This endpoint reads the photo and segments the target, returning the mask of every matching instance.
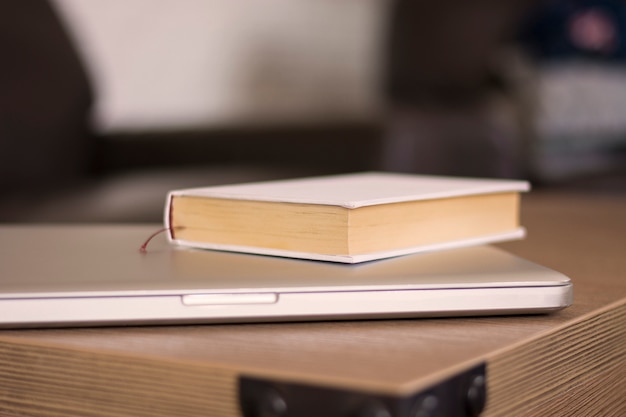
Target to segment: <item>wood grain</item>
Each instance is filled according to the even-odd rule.
[[[625,337],[626,306],[626,198],[533,193],[523,199],[522,218],[529,232],[526,240],[499,245],[510,251],[570,275],[575,285],[574,305],[556,314],[533,316],[260,324],[41,330],[7,330],[0,332],[0,415],[17,416],[237,416],[236,379],[241,374],[398,395],[410,394],[485,360],[488,365],[489,404],[484,416],[558,416],[625,415],[626,345]]]

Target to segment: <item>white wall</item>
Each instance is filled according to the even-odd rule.
[[[291,123],[368,118],[377,113],[380,104],[378,84],[381,69],[379,51],[385,22],[386,2],[381,0],[54,0],[57,8],[68,25],[89,70],[97,96],[94,118],[95,127],[102,132],[213,126],[228,126],[255,123]]]

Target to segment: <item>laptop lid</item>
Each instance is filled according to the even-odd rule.
[[[140,244],[154,231],[154,226],[100,225],[96,226],[17,225],[0,227],[0,327],[78,326],[237,322],[488,315],[550,312],[568,306],[572,301],[572,287],[569,277],[527,261],[494,247],[484,246],[405,256],[353,265],[181,248],[168,245],[164,238],[153,241],[145,254],[139,251]]]

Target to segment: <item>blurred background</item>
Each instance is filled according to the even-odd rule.
[[[622,0],[477,0],[473,1],[375,0],[7,0],[0,3],[0,222],[160,222],[166,193],[171,189],[239,182],[371,170],[432,174],[529,179],[536,188],[626,194],[626,3]]]

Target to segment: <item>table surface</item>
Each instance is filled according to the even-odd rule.
[[[156,377],[140,367],[142,363],[162,370],[172,384],[187,384],[206,371],[263,376],[320,385],[396,394],[413,392],[482,362],[493,363],[494,378],[498,377],[498,364],[507,352],[522,351],[534,341],[546,340],[552,335],[607,314],[617,314],[622,321],[626,301],[626,196],[533,192],[523,197],[522,220],[528,231],[527,239],[497,245],[511,252],[564,273],[572,279],[575,291],[574,304],[565,310],[549,315],[494,317],[422,319],[265,324],[211,325],[149,327],[28,330],[0,330],[0,359],[8,351],[34,352],[41,357],[81,356],[97,362],[134,364],[116,370],[119,378],[130,380],[145,371],[144,377]],[[497,415],[496,406],[505,408],[494,391],[486,415]],[[626,377],[626,364],[622,363],[611,371],[611,377]],[[179,394],[188,396],[191,411],[194,395],[202,395],[188,387]],[[233,381],[225,377],[224,395],[233,388]],[[175,377],[180,369],[185,369],[182,382]],[[8,365],[0,360],[0,377]],[[623,331],[615,343],[626,342]],[[616,395],[626,394],[626,388],[622,388]],[[82,376],[84,382],[95,377]],[[548,350],[558,347],[546,344]]]

